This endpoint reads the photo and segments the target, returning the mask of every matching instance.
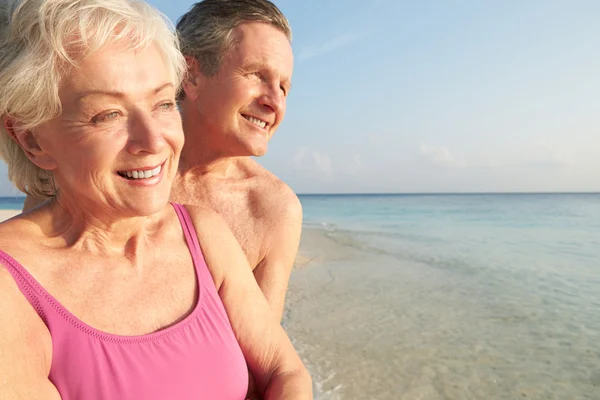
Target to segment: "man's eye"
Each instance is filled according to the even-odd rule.
[[[261,79],[261,75],[260,72],[256,71],[257,72],[252,72],[248,74],[249,77],[257,79]]]

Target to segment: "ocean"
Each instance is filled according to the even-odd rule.
[[[25,198],[23,197],[12,196],[10,197],[0,197],[0,210],[14,210],[19,209],[19,210],[23,208],[23,206]]]
[[[304,211],[304,230],[298,266],[292,273],[283,324],[313,375],[317,399],[600,399],[600,194],[471,194],[467,195],[322,195],[300,196]]]

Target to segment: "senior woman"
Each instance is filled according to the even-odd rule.
[[[132,0],[22,0],[8,4],[0,2],[0,114],[2,118],[0,153],[9,166],[9,175],[17,187],[35,195],[52,184],[61,189],[51,202],[0,224],[0,399],[243,399],[247,391],[248,367],[265,399],[312,399],[310,377],[256,285],[241,249],[224,222],[210,210],[167,203],[184,139],[174,99],[185,67],[172,32],[161,15],[146,4]]]

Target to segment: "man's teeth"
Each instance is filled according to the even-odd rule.
[[[161,172],[161,166],[159,166],[151,170],[139,171],[128,171],[121,174],[124,175],[131,179],[147,179],[157,175]]]
[[[257,126],[264,129],[266,127],[267,123],[256,118],[249,116],[245,118]]]

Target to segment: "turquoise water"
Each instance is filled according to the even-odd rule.
[[[578,281],[584,287],[600,282],[594,279],[600,278],[600,194],[510,194],[506,195],[389,195],[327,196],[301,196],[305,226],[321,227],[329,231],[331,236],[342,239],[346,235],[366,247],[403,258],[427,263],[443,268],[456,268],[471,272],[483,269],[522,274],[546,274],[570,282]]]
[[[13,196],[11,197],[0,197],[0,210],[22,209],[24,201],[24,197],[19,197]]]
[[[316,377],[320,399],[402,399],[406,398],[435,399],[600,399],[600,194],[511,194],[503,195],[416,195],[302,196],[305,232],[322,232],[323,238],[312,245],[332,248],[314,259],[318,261],[293,273],[290,289],[286,327]]]

